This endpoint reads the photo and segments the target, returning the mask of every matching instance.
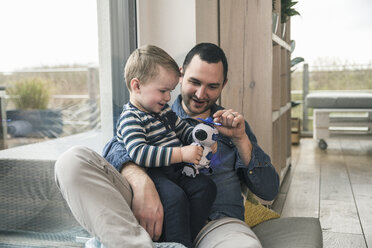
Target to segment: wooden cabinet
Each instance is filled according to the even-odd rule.
[[[228,82],[221,97],[221,104],[228,108],[232,108],[243,114],[250,124],[259,141],[259,145],[271,156],[273,164],[278,172],[282,182],[291,160],[291,136],[290,123],[291,118],[290,85],[290,23],[286,23],[286,33],[283,39],[278,35],[281,31],[280,24],[277,34],[272,33],[272,6],[271,1],[229,0],[220,0],[220,45],[226,53],[229,63]],[[280,5],[275,7],[280,10]]]

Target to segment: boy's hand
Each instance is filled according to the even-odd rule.
[[[201,146],[193,145],[190,145],[182,147],[181,148],[182,161],[185,162],[196,164],[200,164],[199,163],[203,154],[203,149]]]

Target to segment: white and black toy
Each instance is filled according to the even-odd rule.
[[[199,169],[205,168],[211,170],[210,166],[212,155],[212,151],[211,146],[217,142],[218,130],[213,125],[222,125],[219,123],[214,123],[212,118],[208,117],[207,119],[197,118],[203,122],[195,126],[192,134],[194,142],[190,145],[195,145],[202,146],[204,150],[203,151],[203,155],[199,163],[200,164],[188,164],[184,166],[182,173],[187,176],[195,178],[199,173]]]

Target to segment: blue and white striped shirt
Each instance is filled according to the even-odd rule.
[[[143,167],[159,167],[172,165],[171,164],[172,147],[179,147],[183,145],[187,145],[192,143],[192,133],[193,127],[186,122],[180,119],[171,109],[168,104],[165,106],[159,114],[153,113],[147,113],[138,109],[129,102],[124,107],[116,126],[118,141],[124,145],[127,150],[130,157],[135,163]]]

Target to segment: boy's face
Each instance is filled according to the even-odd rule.
[[[183,71],[183,76],[181,79],[181,86],[182,104],[183,108],[188,115],[192,117],[200,117],[205,118],[209,116],[211,106],[216,102],[219,97],[226,82],[224,82],[223,67],[222,62],[214,63],[209,63],[202,61],[198,55],[195,55],[190,62],[185,71]]]
[[[141,82],[139,93],[136,98],[137,103],[138,107],[143,108],[140,110],[147,112],[154,113],[158,113],[164,108],[165,104],[171,100],[171,92],[176,86],[179,81],[179,77],[175,73],[165,69],[158,65],[158,72],[157,76],[149,79],[143,84]]]

